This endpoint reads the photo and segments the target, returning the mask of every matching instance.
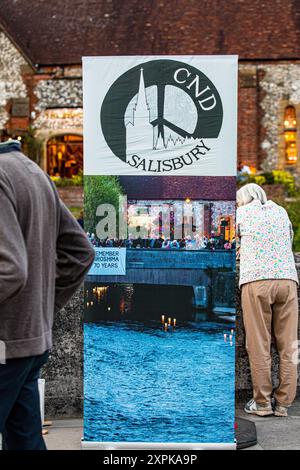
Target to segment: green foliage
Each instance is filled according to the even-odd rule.
[[[71,206],[69,207],[68,207],[71,212],[76,219],[77,219],[81,216],[82,210],[82,208],[81,207]]]
[[[42,142],[40,139],[36,138],[35,134],[36,130],[31,127],[29,127],[26,133],[23,137],[22,146],[23,144],[24,153],[32,160],[39,165],[40,163],[42,151]]]
[[[84,218],[85,230],[89,232],[95,233],[97,223],[100,221],[96,214],[97,207],[101,204],[110,204],[114,206],[117,212],[119,208],[119,198],[123,193],[118,177],[114,176],[84,176],[85,200],[85,211]]]
[[[73,176],[71,178],[51,177],[57,187],[79,186],[81,186],[83,185],[83,174],[81,170],[77,175]]]
[[[293,248],[295,253],[296,252],[299,253],[300,251],[300,226],[299,226],[297,231],[295,232]]]
[[[295,181],[294,177],[291,173],[287,171],[277,170],[273,170],[274,182],[274,184],[280,184],[284,185],[287,191],[289,196],[294,196],[296,193]]]
[[[281,170],[274,170],[271,172],[266,172],[256,175],[243,175],[242,179],[240,179],[240,186],[250,183],[255,183],[261,186],[266,185],[280,185],[284,186],[286,193],[289,197],[294,197],[297,193],[296,185],[294,176],[290,172]]]
[[[293,201],[283,201],[283,203],[282,204],[287,211],[293,227],[294,233],[294,241],[293,248],[295,252],[300,252],[300,197],[296,197]]]
[[[256,183],[257,185],[264,186],[262,185],[266,184],[267,180],[265,176],[260,175],[257,175],[253,176],[253,181],[250,181]]]
[[[274,173],[273,171],[271,172],[266,172],[262,173],[262,175],[265,179],[265,184],[270,185],[274,184],[275,180],[274,182]]]

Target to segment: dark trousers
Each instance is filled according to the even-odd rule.
[[[38,385],[38,380],[41,367],[47,362],[48,356],[48,351],[42,355],[38,356],[18,359],[9,359],[5,365],[0,365],[0,432],[3,438],[3,448],[6,450],[47,450],[42,435],[42,427],[40,409],[40,403]]]

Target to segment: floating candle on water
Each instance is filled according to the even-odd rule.
[[[224,341],[227,341],[227,334],[224,334]]]
[[[231,329],[231,335],[234,335],[234,331],[235,330]]]
[[[168,324],[171,325],[171,322],[172,320],[170,316],[168,319]]]
[[[168,328],[168,323],[165,323],[165,330],[169,329]]]
[[[174,318],[173,321],[173,325],[175,328],[176,324],[176,318]]]
[[[165,322],[165,315],[162,315],[161,318],[162,324],[166,323]]]
[[[232,342],[233,336],[231,334],[229,337],[230,342]]]

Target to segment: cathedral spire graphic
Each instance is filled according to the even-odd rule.
[[[137,107],[146,108],[149,110],[149,106],[147,102],[146,91],[144,79],[143,67],[140,70],[140,76],[139,87],[138,96]]]
[[[153,127],[150,121],[150,108],[148,103],[144,78],[143,67],[140,69],[139,86],[135,105],[133,109],[133,116],[132,120],[127,127],[127,152],[131,154],[139,152],[139,153],[153,150]]]
[[[156,151],[164,150],[168,148],[173,149],[178,145],[182,145],[188,142],[189,138],[183,137],[173,130],[167,127],[167,134],[165,131],[163,120],[165,109],[165,87],[157,87],[155,91],[153,89],[154,87],[146,89],[144,75],[144,69],[141,67],[139,71],[139,78],[138,91],[136,95],[134,104],[131,110],[131,115],[126,125],[126,145],[128,158],[135,154],[144,155],[148,157],[157,158]],[[152,99],[155,95],[156,99]],[[152,124],[151,121],[151,114],[152,116]]]

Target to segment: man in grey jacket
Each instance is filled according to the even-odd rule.
[[[44,450],[45,446],[41,432],[41,421],[38,388],[39,369],[47,362],[48,352],[52,346],[52,329],[54,313],[63,307],[81,284],[94,259],[94,251],[80,226],[62,202],[50,178],[34,163],[21,153],[19,143],[13,141],[9,143],[0,144],[0,433],[4,436],[6,448],[14,450]]]

